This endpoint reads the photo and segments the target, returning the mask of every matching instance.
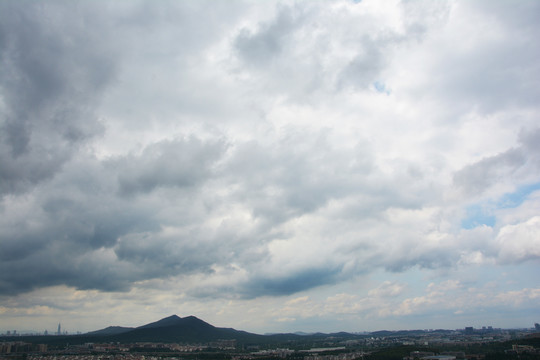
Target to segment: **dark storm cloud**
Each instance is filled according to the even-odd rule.
[[[22,260],[16,261],[5,261],[0,265],[1,271],[10,275],[2,275],[0,282],[0,290],[3,295],[17,294],[48,286],[63,285],[71,286],[78,289],[96,289],[104,291],[125,291],[130,289],[133,281],[145,278],[137,267],[131,264],[114,261],[102,251],[93,252],[83,249],[66,249],[70,245],[59,241],[49,241],[49,245],[41,251],[34,251]]]
[[[94,288],[107,291],[128,289],[133,281],[200,271],[209,271],[210,266],[215,263],[230,260],[221,247],[215,238],[205,240],[207,235],[192,231],[184,237],[168,237],[160,234],[163,219],[159,219],[160,205],[148,194],[157,188],[170,188],[176,205],[188,212],[196,205],[188,201],[212,174],[211,168],[226,150],[222,140],[206,141],[191,137],[153,144],[144,149],[139,156],[129,155],[101,162],[96,159],[79,157],[76,161],[65,165],[61,176],[43,186],[43,192],[30,199],[31,203],[24,214],[6,216],[5,221],[12,224],[10,231],[0,234],[0,285],[3,293],[15,293],[42,286],[65,284],[84,289]],[[186,197],[180,193],[184,187],[189,187],[192,194]],[[200,218],[192,219],[194,227],[201,227]],[[140,194],[145,195],[134,199],[132,195]]]
[[[114,64],[100,35],[105,26],[98,21],[99,17],[81,4],[38,3],[24,2],[3,2],[0,6],[0,31],[1,35],[0,50],[0,94],[4,104],[0,111],[0,126],[2,133],[0,140],[0,194],[24,191],[45,179],[51,178],[71,156],[80,144],[104,131],[93,110],[101,92],[114,74]]]
[[[156,230],[158,226],[148,209],[127,206],[124,201],[111,199],[112,193],[92,191],[92,188],[110,187],[99,179],[107,178],[104,173],[94,172],[94,178],[78,182],[76,176],[71,177],[65,174],[63,181],[71,180],[69,186],[61,181],[51,183],[44,189],[46,193],[30,198],[20,214],[5,214],[2,225],[10,224],[9,229],[0,235],[0,251],[2,258],[0,265],[1,293],[18,293],[45,286],[65,284],[80,288],[95,288],[104,290],[127,289],[131,281],[138,276],[137,269],[123,263],[117,263],[113,253],[106,254],[107,250],[116,244],[118,237],[130,232]],[[76,168],[73,172],[79,173],[89,169]]]
[[[344,274],[342,265],[333,265],[329,264],[308,266],[304,266],[284,273],[283,269],[277,269],[273,268],[263,260],[252,267],[248,278],[240,281],[236,280],[232,277],[216,284],[209,286],[205,284],[192,286],[187,292],[191,296],[195,298],[213,298],[218,299],[229,298],[252,299],[264,296],[285,296],[326,285],[333,284],[342,280],[350,275]]]
[[[139,155],[132,155],[124,157],[117,161],[111,161],[110,166],[115,168],[118,173],[118,180],[121,194],[129,195],[141,192],[147,193],[159,187],[188,187],[199,183],[211,174],[212,167],[225,153],[226,147],[223,141],[214,140],[206,144],[196,138],[192,137],[187,139],[179,139],[172,141],[164,141],[150,145]]]
[[[138,269],[138,273],[132,277],[132,281],[156,278],[165,278],[173,276],[185,276],[195,274],[213,274],[215,266],[226,266],[232,262],[239,261],[244,257],[243,253],[249,251],[246,246],[253,246],[253,242],[248,239],[233,239],[222,233],[209,234],[199,225],[192,230],[184,228],[175,233],[171,234],[164,232],[151,232],[124,236],[113,249],[119,261],[129,264]]]
[[[299,271],[289,273],[283,276],[270,275],[259,277],[256,275],[240,288],[238,291],[244,298],[253,298],[261,296],[280,296],[293,294],[298,292],[333,283],[339,280],[341,272],[341,268],[324,267],[319,268],[306,268]]]

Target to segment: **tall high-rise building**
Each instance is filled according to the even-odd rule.
[[[61,325],[59,322],[58,326],[57,335],[61,335]]]

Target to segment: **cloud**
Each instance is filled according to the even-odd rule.
[[[467,195],[477,194],[481,194],[484,190],[489,188],[493,184],[498,183],[499,179],[506,176],[514,171],[524,164],[525,158],[519,149],[512,149],[505,152],[482,160],[472,165],[466,167],[455,174],[454,179],[454,183],[465,191]]]
[[[217,140],[206,144],[194,137],[187,139],[178,139],[174,141],[164,141],[147,146],[140,155],[131,155],[109,161],[109,166],[118,172],[119,193],[123,195],[130,195],[138,193],[147,193],[159,187],[187,187],[201,184],[207,178],[211,176],[212,166],[221,157],[226,150],[225,144]]]
[[[536,289],[527,288],[519,290],[501,293],[496,296],[496,301],[499,301],[504,304],[509,304],[513,306],[518,306],[524,303],[531,302],[531,299],[533,304],[537,302],[540,297],[540,289],[536,288]]]
[[[458,315],[463,315],[468,316],[472,313],[479,310],[485,311],[489,309],[500,309],[505,309],[508,305],[515,306],[520,304],[525,305],[528,309],[534,307],[539,296],[538,289],[532,288],[526,288],[510,291],[501,291],[501,289],[487,287],[479,288],[466,288],[458,282],[453,281],[449,281],[444,283],[429,286],[425,295],[405,299],[396,307],[390,312],[392,316],[412,316],[441,311],[453,311]],[[436,291],[430,288],[436,286]]]
[[[269,302],[278,314],[281,299],[308,298],[301,304],[290,303],[280,319],[313,320],[313,313],[373,315],[388,319],[393,313],[414,314],[425,308],[467,312],[464,273],[484,274],[486,268],[522,269],[536,265],[539,151],[537,64],[537,4],[441,2],[433,4],[363,0],[289,4],[229,2],[100,4],[92,2],[36,4],[23,2],[0,4],[0,229],[0,294],[19,303],[23,295],[60,287],[67,293],[88,294],[120,304],[123,296],[137,304],[166,298],[168,304],[226,300],[240,305],[216,309],[216,313]],[[427,286],[433,281],[462,294],[463,302],[453,307],[443,301],[451,292]],[[457,272],[462,285],[444,281]],[[34,302],[28,309],[49,311]],[[531,283],[520,283],[520,289],[534,288]],[[167,295],[163,289],[179,289]],[[345,291],[346,284],[358,292]],[[498,293],[518,290],[508,287]]]
[[[492,156],[486,157],[455,172],[453,179],[454,185],[459,188],[467,195],[479,195],[488,190],[494,185],[506,182],[524,174],[531,173],[535,173],[538,163],[538,149],[536,145],[539,130],[536,128],[526,130],[521,129],[518,136],[519,146]]]
[[[313,269],[308,268],[294,273],[289,273],[284,276],[277,276],[267,275],[259,278],[255,275],[248,283],[244,285],[241,292],[245,292],[245,297],[256,297],[266,295],[276,296],[293,294],[305,290],[327,284],[336,282],[340,270],[327,268]]]
[[[243,28],[237,36],[234,43],[236,48],[241,56],[248,64],[261,65],[271,61],[275,56],[279,56],[285,45],[286,39],[290,32],[294,29],[294,24],[298,21],[293,18],[292,9],[286,6],[281,6],[277,11],[276,17],[271,23],[263,24],[259,24],[258,29],[252,33],[249,29]]]
[[[88,29],[106,31],[108,24],[100,22],[101,17],[92,15],[93,9],[82,5],[59,6],[59,4],[2,4],[2,38],[0,55],[2,63],[0,93],[2,100],[1,112],[0,163],[0,192],[4,194],[27,191],[37,184],[54,176],[78,148],[105,131],[94,110],[102,93],[114,76],[116,68],[112,49],[102,42],[98,32],[89,32]],[[68,32],[62,31],[61,25],[70,28]],[[64,19],[62,25],[52,19]]]
[[[538,10],[538,4],[532,4],[518,8],[499,2],[495,7],[486,2],[480,2],[468,4],[460,2],[448,5],[446,19],[439,17],[434,26],[427,33],[421,46],[438,50],[434,53],[421,51],[412,56],[425,76],[419,73],[419,77],[409,83],[421,85],[416,89],[424,96],[424,101],[446,99],[453,104],[453,109],[449,109],[447,121],[454,122],[459,114],[472,107],[483,113],[492,113],[515,107],[527,108],[533,104],[533,99],[539,89],[529,80],[528,75],[537,73],[538,69],[534,61],[540,50],[539,46],[530,42],[529,38],[526,34],[534,28],[531,22],[524,20],[527,26],[517,26],[516,17],[519,12],[524,19],[530,18],[525,12]],[[490,28],[489,34],[484,33],[483,28]],[[516,58],[515,53],[521,53]],[[524,95],[515,97],[518,93]],[[433,16],[428,19],[437,19]]]
[[[385,297],[396,296],[401,294],[404,288],[404,284],[399,284],[393,283],[389,281],[385,281],[378,287],[369,291],[367,295],[378,297]]]
[[[538,232],[540,225],[540,217],[535,216],[525,222],[514,225],[507,225],[501,228],[497,237],[497,241],[499,245],[500,252],[499,257],[502,262],[520,262],[526,260],[538,259],[540,256],[540,240],[538,236]]]

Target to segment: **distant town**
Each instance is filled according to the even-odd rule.
[[[540,324],[536,323],[534,327],[523,329],[503,329],[486,326],[479,328],[468,327],[454,330],[423,330],[377,331],[368,333],[286,334],[258,335],[227,328],[217,328],[195,317],[182,318],[173,316],[135,328],[112,327],[84,334],[68,334],[59,324],[55,334],[43,333],[21,334],[14,330],[0,334],[0,360],[177,360],[183,359],[204,360],[216,359],[223,360],[268,360],[272,359],[307,360],[401,359],[405,360],[424,359],[450,360],[455,359],[540,359]]]

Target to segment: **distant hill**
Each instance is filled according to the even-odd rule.
[[[444,334],[448,334],[452,332],[451,330],[438,329],[429,331],[425,330],[399,330],[393,331],[383,330],[371,332],[370,335],[376,337],[386,337],[407,336],[418,336],[423,335],[427,333],[431,333],[432,334],[437,333],[442,335]]]

